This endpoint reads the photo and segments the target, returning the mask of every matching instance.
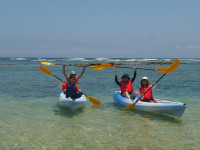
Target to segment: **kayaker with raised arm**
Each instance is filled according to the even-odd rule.
[[[86,67],[85,63],[83,66],[83,69],[80,75],[78,76],[77,77],[75,71],[71,71],[70,74],[70,76],[74,76],[75,78],[75,82],[78,83],[78,80],[81,78],[85,71]],[[70,79],[70,78],[66,73],[65,68],[66,64],[63,64],[63,73],[65,76],[68,83]]]
[[[134,71],[134,75],[132,79],[131,80],[128,74],[125,74],[120,78],[123,79],[119,82],[117,78],[117,71],[115,71],[115,82],[119,85],[121,90],[121,94],[122,96],[127,98],[130,99],[132,98],[133,100],[135,96],[138,96],[139,98],[138,92],[133,90],[132,84],[134,81],[136,77],[136,67],[133,67]]]
[[[149,81],[147,77],[142,77],[141,81],[141,85],[139,86],[138,87],[138,88],[140,92],[141,96],[143,96],[141,99],[141,101],[146,102],[159,103],[159,101],[153,98],[153,94],[152,91],[156,86],[156,85],[154,82],[153,85],[150,85]],[[145,93],[148,89],[149,91],[146,93]]]
[[[74,99],[78,99],[77,98],[81,97],[82,94],[81,91],[78,86],[75,80],[75,77],[74,76],[70,76],[69,78],[69,82],[63,84],[62,87],[64,94],[65,92],[66,98]]]

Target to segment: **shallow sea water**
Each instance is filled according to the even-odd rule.
[[[119,79],[124,72],[132,74],[134,70],[128,69],[111,68],[98,71],[87,68],[85,73],[79,82],[79,87],[87,94],[98,99],[103,103],[99,106],[92,105],[89,100],[87,106],[74,112],[71,111],[58,105],[58,98],[61,90],[59,88],[60,81],[53,77],[40,73],[39,66],[41,59],[12,59],[1,59],[0,64],[17,64],[15,65],[0,65],[0,79],[1,83],[0,90],[0,149],[25,149],[52,150],[57,149],[61,150],[70,149],[126,149],[139,149],[143,150],[150,149],[200,149],[199,138],[200,140],[200,114],[199,110],[200,104],[199,93],[200,89],[198,85],[200,84],[200,60],[181,60],[181,62],[187,62],[187,64],[181,64],[178,69],[172,73],[165,76],[158,84],[156,88],[153,92],[156,98],[182,102],[187,102],[188,106],[183,115],[179,118],[163,114],[149,113],[135,110],[131,111],[124,111],[121,106],[114,103],[112,96],[113,92],[120,89],[114,82],[114,71],[117,70]],[[151,83],[157,80],[162,74],[161,72],[138,70],[136,79],[133,85],[135,90],[142,76],[148,76]],[[111,60],[101,59],[96,60],[74,59],[47,59],[43,61],[51,61],[55,63],[76,63],[105,62]],[[58,76],[64,79],[62,72],[62,66],[45,66]],[[138,65],[138,67],[153,68],[167,67],[170,65]],[[129,64],[147,60],[141,59],[130,61],[120,59],[115,61]],[[79,75],[81,68],[71,66],[66,68],[67,72],[74,69]],[[166,61],[164,60],[153,60],[156,61]]]

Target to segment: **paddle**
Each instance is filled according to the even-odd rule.
[[[42,65],[64,65],[62,64],[57,64],[49,62],[41,62]],[[67,66],[74,66],[71,64],[64,64]],[[81,67],[83,66],[73,65],[77,67]]]
[[[66,82],[55,75],[48,69],[45,67],[41,65],[39,66],[41,67],[39,67],[42,73],[43,72],[45,74],[54,76],[55,77],[59,80],[66,83]],[[91,102],[94,104],[100,104],[102,103],[98,100],[90,96],[89,96],[82,92],[90,101]]]
[[[91,66],[89,67],[95,70],[102,70],[104,68],[100,67],[100,65],[94,65],[96,66]]]
[[[158,79],[152,87],[151,85],[151,88],[148,89],[143,95],[144,95],[152,88],[153,88],[154,85],[155,87],[155,84],[159,82],[167,73],[171,73],[173,71],[178,67],[180,63],[178,59],[174,61],[169,67],[170,68],[163,68],[163,70],[164,74]],[[140,98],[144,97],[142,96],[140,97],[133,103],[124,108],[125,109],[133,109],[135,105],[140,99]]]
[[[115,66],[111,64],[107,63],[103,63],[99,64],[90,66],[89,67],[95,70],[102,70],[104,68],[114,68],[112,67],[121,68],[128,68],[132,69],[132,67],[123,67]],[[136,68],[139,69],[146,70],[150,70],[162,72],[165,72],[167,68],[152,69],[140,68]],[[41,64],[46,65],[64,65],[62,64],[57,64],[49,62],[41,62]],[[72,66],[70,63],[70,65],[66,64],[68,66]],[[78,67],[83,67],[81,66],[75,66]]]
[[[115,66],[111,64],[107,63],[103,63],[99,65],[94,65],[89,67],[94,68],[103,68],[101,69],[106,68],[114,68],[112,67],[121,68],[128,68],[133,69],[133,67],[123,67]],[[136,69],[149,70],[150,70],[162,72],[167,72],[165,71],[169,68],[165,68],[153,69],[139,68]]]
[[[88,66],[91,68],[95,70],[102,70],[103,68],[99,65],[91,65],[93,66]],[[62,64],[58,64],[47,62],[41,62],[41,64],[46,65],[64,65]],[[73,66],[70,64],[71,65],[67,64],[64,64],[67,66]],[[81,66],[73,65],[77,67],[83,67]]]
[[[46,65],[61,65],[63,64],[58,64],[47,62],[41,62],[41,64]]]

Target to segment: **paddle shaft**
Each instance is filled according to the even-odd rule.
[[[136,67],[136,69],[148,70],[152,70],[155,71],[155,69],[151,69],[141,68]],[[117,68],[128,68],[133,69],[133,67],[124,67],[114,66]]]
[[[71,66],[80,67],[84,67],[82,66],[69,64],[65,64],[65,66]],[[54,64],[57,65],[64,65],[62,64]]]
[[[164,74],[156,81],[154,85],[151,86],[143,95],[144,95],[151,89],[155,86],[156,83],[157,84],[166,74],[167,73]],[[140,98],[144,97],[142,96],[141,96],[134,102],[137,103],[140,99]]]

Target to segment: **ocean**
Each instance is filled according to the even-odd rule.
[[[164,149],[183,150],[200,149],[199,138],[200,140],[200,100],[199,96],[200,88],[200,59],[180,59],[181,63],[178,68],[158,82],[157,86],[153,91],[154,97],[166,100],[187,103],[187,107],[184,113],[181,117],[176,117],[164,114],[150,113],[136,110],[128,111],[122,110],[122,107],[114,103],[112,95],[114,91],[118,91],[119,87],[114,80],[114,72],[118,70],[118,80],[125,72],[133,77],[134,69],[124,68],[107,68],[100,70],[94,70],[88,67],[79,81],[79,86],[82,91],[88,95],[94,97],[103,103],[99,106],[95,106],[89,100],[86,107],[73,112],[58,105],[58,100],[61,90],[60,86],[62,83],[53,76],[44,74],[39,69],[40,62],[49,62],[57,64],[80,64],[112,62],[116,64],[124,64],[125,66],[152,69],[156,69],[165,67],[168,68],[170,64],[174,59],[168,59],[116,58],[21,58],[0,58],[0,141],[0,150],[18,149],[23,150],[52,150],[57,149],[61,150],[72,149],[83,150],[114,149],[125,150],[131,149],[147,150]],[[134,91],[136,90],[143,76],[147,76],[152,84],[164,74],[156,71],[137,69],[137,76],[133,84]],[[62,69],[62,65],[51,65],[46,66],[53,74],[65,80]],[[70,66],[66,66],[66,72],[69,74],[72,69],[78,74],[82,72],[82,67]],[[169,64],[159,64],[167,61]]]

